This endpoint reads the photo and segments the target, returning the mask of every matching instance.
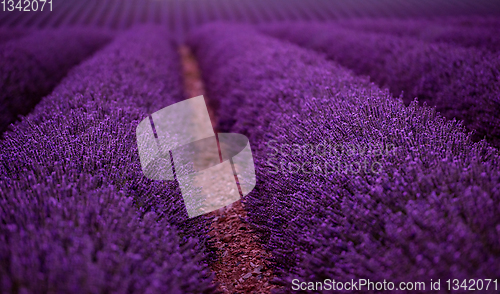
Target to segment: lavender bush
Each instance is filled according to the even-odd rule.
[[[176,227],[165,220],[156,221],[158,216],[151,212],[147,213],[141,218],[134,207],[133,200],[121,191],[106,183],[104,178],[80,173],[77,180],[55,184],[59,178],[53,177],[51,182],[36,182],[26,193],[20,189],[9,189],[10,192],[3,192],[0,200],[2,212],[0,231],[0,272],[3,278],[0,284],[3,293],[19,291],[26,293],[196,293],[210,290],[207,278],[208,274],[206,267],[201,264],[201,256],[197,251],[197,243],[191,239],[187,242],[180,241]]]
[[[272,35],[289,40],[302,46],[323,52],[330,58],[351,69],[358,74],[368,75],[375,82],[381,86],[388,86],[393,94],[398,95],[403,91],[404,101],[408,104],[416,97],[422,102],[435,106],[445,117],[463,120],[465,125],[470,131],[474,131],[473,139],[477,141],[485,137],[494,146],[500,146],[500,122],[497,114],[500,110],[500,59],[494,54],[485,53],[475,49],[458,47],[446,44],[432,44],[411,38],[397,37],[381,34],[356,32],[329,25],[286,25],[270,27],[266,31]]]
[[[10,123],[14,121],[18,115],[25,115],[38,103],[40,99],[51,91],[67,73],[69,69],[87,57],[105,44],[110,41],[110,34],[105,32],[79,29],[59,29],[61,30],[38,31],[23,38],[0,45],[0,132],[4,131]]]
[[[337,23],[343,27],[367,32],[386,33],[402,37],[409,36],[414,37],[429,42],[442,42],[464,47],[470,47],[496,52],[500,51],[500,36],[498,33],[498,27],[491,27],[477,26],[467,27],[467,26],[440,24],[432,21],[420,20],[379,20],[360,20],[344,21]]]
[[[0,143],[0,277],[0,292],[47,293],[209,293],[214,291],[206,261],[211,251],[208,245],[208,218],[204,217],[188,220],[179,187],[171,182],[152,181],[143,176],[138,155],[135,134],[136,125],[150,113],[183,99],[179,59],[167,31],[158,27],[144,27],[125,34],[91,58],[72,70],[52,94],[44,98],[29,115],[13,125]]]
[[[441,17],[432,19],[434,22],[444,24],[454,25],[466,27],[493,27],[500,28],[500,21],[497,16],[489,15],[462,15],[460,16],[455,16]]]
[[[281,276],[277,281],[287,286],[282,291],[290,292],[292,279],[298,278],[302,281],[322,281],[326,278],[344,281],[361,278],[377,281],[388,280],[395,282],[455,278],[499,277],[500,271],[500,176],[498,151],[483,141],[475,144],[455,120],[447,121],[432,109],[413,102],[408,106],[368,81],[309,51],[259,35],[250,29],[219,24],[206,27],[193,34],[190,40],[202,68],[209,97],[218,102],[219,128],[229,131],[244,133],[250,138],[255,160],[258,184],[245,200],[250,222],[261,235],[264,246],[273,253],[273,264]],[[336,152],[319,152],[309,147],[334,144]],[[353,167],[353,162],[362,162],[371,167],[377,162],[377,169]],[[331,167],[337,163],[348,165],[348,169]],[[342,146],[358,147],[342,152]],[[393,146],[388,150],[380,146]]]
[[[26,35],[30,31],[21,29],[5,28],[0,28],[0,44],[2,44],[22,37]]]

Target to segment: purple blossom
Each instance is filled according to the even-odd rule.
[[[473,139],[477,141],[486,138],[493,146],[500,146],[500,122],[497,114],[500,110],[500,59],[495,55],[471,48],[464,48],[442,43],[429,43],[412,38],[390,36],[392,35],[358,32],[344,29],[334,25],[279,25],[263,30],[274,36],[289,40],[302,46],[325,53],[327,57],[351,69],[357,74],[367,75],[380,86],[388,87],[395,96],[403,92],[403,100],[408,104],[416,97],[422,102],[428,103],[449,119],[455,118],[463,121],[468,130],[474,132]]]
[[[368,81],[310,51],[260,35],[248,28],[220,24],[203,27],[191,36],[189,44],[194,48],[205,78],[208,95],[218,107],[219,127],[228,131],[245,133],[252,141],[258,184],[245,200],[250,222],[260,235],[264,247],[272,252],[274,267],[281,277],[278,282],[285,285],[284,292],[290,291],[292,279],[298,278],[302,281],[322,281],[327,278],[342,281],[361,278],[379,281],[386,279],[394,282],[454,278],[498,277],[500,273],[500,176],[498,151],[483,141],[475,144],[456,120],[447,121],[431,108],[412,102],[408,106]],[[391,144],[395,147],[388,153],[349,152],[334,154],[294,153],[293,144],[317,146],[325,141],[344,146],[382,146]],[[374,173],[364,169],[354,175],[340,169],[324,171],[322,163],[376,162],[380,163],[381,169]],[[317,163],[319,168],[313,173],[278,171],[268,165],[270,158],[278,162]],[[270,139],[282,150],[275,154],[268,146]]]
[[[208,246],[208,217],[188,219],[178,185],[150,180],[143,176],[138,155],[135,134],[136,125],[150,113],[183,99],[179,57],[166,30],[153,26],[136,29],[117,37],[115,41],[72,70],[56,88],[37,105],[33,112],[12,126],[1,142],[0,187],[0,271],[2,278],[0,287],[6,291],[87,293],[92,292],[135,293],[211,293],[214,289],[206,262],[211,258],[211,250]]]
[[[0,132],[4,131],[19,115],[25,115],[46,95],[55,87],[71,68],[110,41],[111,35],[102,31],[96,31],[85,29],[61,29],[57,30],[38,31],[23,38],[10,41],[0,46],[0,105]]]
[[[416,20],[394,20],[379,19],[375,20],[359,20],[341,21],[338,24],[346,28],[354,29],[366,32],[385,33],[402,37],[414,37],[429,42],[442,42],[464,47],[470,47],[487,50],[487,51],[496,52],[500,51],[500,36],[498,33],[499,26],[477,26],[453,25],[420,19]]]
[[[18,39],[28,34],[29,30],[24,29],[4,28],[0,28],[0,44],[1,44],[14,40]]]

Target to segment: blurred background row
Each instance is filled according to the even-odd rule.
[[[365,18],[394,18],[398,19],[423,18],[445,21],[450,18],[466,23],[474,16],[479,16],[483,19],[497,19],[500,15],[500,1],[480,0],[322,0],[184,0],[52,0],[52,12],[47,4],[42,11],[20,11],[16,9],[8,11],[10,1],[6,0],[6,5],[0,8],[0,27],[31,28],[48,28],[66,26],[93,26],[117,29],[124,29],[136,24],[147,23],[164,24],[173,32],[178,40],[183,40],[188,31],[205,23],[215,21],[226,21],[258,24],[263,23],[287,21],[326,21]],[[11,0],[14,4],[17,5],[17,0]]]

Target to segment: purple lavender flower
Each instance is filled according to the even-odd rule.
[[[1,44],[14,40],[18,39],[28,34],[29,30],[24,29],[4,28],[0,28],[0,44]]]
[[[0,46],[0,132],[4,131],[10,123],[14,121],[18,115],[26,115],[38,103],[40,99],[51,91],[67,73],[70,69],[107,43],[110,39],[110,34],[99,31],[76,29],[59,29],[61,30],[38,31],[23,38],[8,42]]]
[[[498,26],[467,26],[458,24],[454,24],[441,23],[434,21],[418,19],[419,20],[398,20],[379,19],[375,20],[351,20],[337,22],[342,27],[368,32],[385,33],[402,37],[414,37],[429,42],[442,42],[452,44],[456,46],[469,47],[487,50],[487,51],[496,52],[500,51],[500,37],[498,33]]]
[[[166,29],[152,26],[133,30],[119,37],[107,47],[71,71],[52,93],[44,98],[29,115],[13,125],[0,143],[0,212],[0,272],[2,277],[0,288],[5,291],[85,293],[89,292],[142,293],[211,293],[214,289],[206,262],[211,250],[207,246],[209,221],[204,217],[188,220],[178,185],[148,179],[142,175],[136,144],[135,127],[145,116],[167,105],[183,99],[179,57]]]
[[[357,74],[367,75],[380,86],[388,87],[396,96],[403,92],[403,98],[408,105],[417,96],[420,102],[425,102],[433,106],[447,118],[462,120],[469,131],[474,131],[473,139],[477,141],[486,138],[493,146],[500,146],[500,122],[497,114],[500,110],[500,61],[496,55],[471,48],[464,48],[442,43],[429,43],[412,38],[391,36],[382,34],[355,32],[332,25],[286,25],[272,27],[264,30],[273,35],[324,53],[330,58],[351,69]]]
[[[229,131],[245,133],[252,141],[258,184],[245,200],[250,222],[260,235],[264,247],[272,252],[275,270],[281,275],[279,282],[285,285],[283,292],[290,291],[293,278],[305,281],[322,281],[327,278],[342,281],[361,278],[374,280],[407,281],[456,278],[498,277],[500,273],[500,176],[498,151],[483,141],[474,143],[459,122],[446,120],[430,108],[413,102],[408,106],[368,81],[310,51],[260,35],[251,29],[220,24],[203,27],[191,36],[189,43],[194,48],[205,78],[208,95],[218,107],[219,126]],[[322,144],[333,145],[336,152],[319,152],[313,148]],[[359,170],[353,163],[367,164]],[[343,153],[341,147],[353,147]]]

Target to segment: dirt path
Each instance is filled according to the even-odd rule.
[[[211,236],[215,246],[218,250],[218,260],[210,266],[216,275],[215,281],[223,293],[269,293],[277,286],[269,283],[275,276],[266,264],[270,254],[261,248],[257,236],[244,221],[246,214],[243,204],[240,200],[231,205],[209,213],[215,217],[212,226]],[[207,99],[197,62],[187,46],[182,46],[179,50],[182,60],[185,91],[187,98],[203,95]],[[215,112],[210,106],[210,101],[206,101],[212,123],[215,127]]]

